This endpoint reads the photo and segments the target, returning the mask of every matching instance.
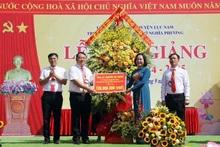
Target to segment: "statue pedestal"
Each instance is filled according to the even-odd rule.
[[[31,135],[30,127],[27,123],[28,117],[29,108],[31,95],[25,94],[20,94],[14,95],[10,94],[5,96],[5,100],[6,116],[7,124],[4,126],[2,136],[26,136]]]

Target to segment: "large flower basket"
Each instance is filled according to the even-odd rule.
[[[31,94],[35,93],[37,88],[35,84],[31,82],[27,81],[16,81],[18,82],[12,81],[5,81],[1,87],[1,93],[5,95],[5,99],[6,119],[6,125],[4,126],[2,135],[5,136],[26,136],[31,135],[30,127],[27,122],[28,118],[29,107],[31,99]]]

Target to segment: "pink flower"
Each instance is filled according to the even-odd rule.
[[[199,108],[198,112],[199,110],[199,116],[204,119],[208,118],[207,117],[206,110],[205,109],[201,109]]]
[[[33,94],[37,91],[37,87],[36,84],[29,81],[13,81],[7,80],[1,85],[0,86],[0,94],[5,94],[3,95],[12,94],[16,94],[20,93]]]
[[[220,147],[220,145],[214,142],[208,142],[207,145],[199,146],[202,147]]]
[[[211,105],[213,104],[213,100],[212,99],[213,95],[212,95],[211,91],[209,91],[204,94],[203,95],[201,99],[200,98],[200,102],[204,105],[205,110],[206,109],[210,106],[208,105]]]

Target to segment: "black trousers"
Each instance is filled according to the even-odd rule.
[[[101,120],[102,115],[101,114],[98,110],[96,113],[92,115],[92,124],[91,131],[92,133],[96,133],[96,128],[98,124]]]
[[[43,120],[43,134],[45,139],[48,140],[50,139],[50,123],[51,113],[53,113],[54,121],[54,136],[53,140],[59,140],[60,138],[60,126],[61,110],[63,101],[62,92],[49,92],[45,91],[42,96],[42,102]]]
[[[184,94],[167,94],[165,97],[166,106],[167,106],[170,112],[176,112],[177,116],[179,116],[181,120],[185,121],[185,98]]]
[[[89,121],[91,110],[91,95],[88,93],[84,94],[72,92],[70,92],[70,104],[72,115],[72,128],[73,140],[78,140],[80,139],[80,135],[82,136],[82,140],[87,140],[88,138],[89,125]],[[81,121],[81,126],[80,124]],[[81,127],[81,132],[80,130]]]

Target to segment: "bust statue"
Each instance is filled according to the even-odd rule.
[[[6,72],[5,79],[6,80],[21,81],[27,81],[32,79],[31,73],[27,70],[21,68],[22,63],[23,65],[23,60],[22,56],[17,55],[17,57],[16,55],[13,59],[13,64],[17,67],[13,69]]]

